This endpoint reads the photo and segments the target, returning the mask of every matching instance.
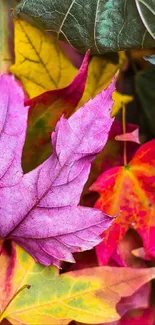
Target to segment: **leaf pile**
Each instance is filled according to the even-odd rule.
[[[151,0],[114,0],[67,0],[63,1],[37,0],[1,0],[0,6],[0,200],[0,324],[24,325],[69,325],[91,324],[114,325],[154,325],[155,319],[154,281],[155,275],[155,198],[155,183],[154,94],[155,22],[154,24],[155,2]]]

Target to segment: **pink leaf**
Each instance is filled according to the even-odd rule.
[[[63,115],[57,124],[56,129],[52,136],[53,154],[42,164],[32,171],[24,175],[21,166],[21,161],[22,151],[25,139],[28,110],[24,105],[23,93],[12,77],[3,75],[0,79],[0,122],[1,127],[0,132],[0,237],[12,239],[25,248],[37,261],[46,265],[54,264],[58,266],[61,260],[72,262],[74,261],[72,253],[85,250],[90,249],[101,241],[100,234],[111,225],[112,219],[101,211],[96,209],[79,206],[79,202],[82,190],[89,174],[92,161],[105,145],[113,121],[110,117],[111,110],[113,102],[112,95],[115,85],[115,79],[107,90],[101,92],[95,99],[91,100],[75,113],[67,120]]]
[[[139,135],[139,130],[138,128],[136,129],[132,132],[131,133],[127,133],[119,135],[118,134],[115,138],[115,140],[120,141],[134,142],[138,144],[140,144]]]

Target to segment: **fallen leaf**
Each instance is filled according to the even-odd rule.
[[[107,52],[114,52],[126,49],[135,48],[148,48],[154,46],[154,40],[145,27],[136,7],[135,1],[118,0],[114,2],[110,0],[97,0],[91,1],[87,0],[84,2],[81,0],[76,1],[74,0],[62,2],[62,0],[58,0],[54,2],[47,0],[38,0],[37,2],[33,0],[22,0],[12,14],[16,17],[23,15],[32,22],[40,26],[49,31],[58,39],[65,41],[70,44],[79,51],[84,53],[87,49],[91,49],[91,53],[94,55],[98,55]],[[152,3],[151,0],[146,0]]]
[[[22,162],[23,160],[23,167],[25,172],[29,171],[37,166],[50,156],[52,149],[50,135],[61,116],[64,113],[67,118],[72,114],[81,98],[83,94],[86,82],[88,69],[89,53],[87,53],[84,59],[81,67],[77,75],[70,85],[66,87],[61,89],[57,89],[46,92],[30,100],[27,100],[25,104],[30,106],[29,119],[26,141],[24,148]]]
[[[136,129],[129,133],[125,133],[120,135],[117,135],[115,138],[115,140],[119,141],[128,142],[133,142],[139,144],[140,144],[139,135],[139,128]]]
[[[20,79],[26,91],[31,98],[39,95],[44,92],[53,89],[66,87],[69,84],[76,74],[77,70],[71,63],[60,48],[59,45],[55,39],[50,37],[41,31],[27,23],[26,21],[22,20],[15,20],[15,63],[10,69],[11,73],[13,73],[16,77]]]
[[[35,263],[33,259],[23,250],[14,244],[11,257],[3,250],[0,260],[2,266],[1,270],[0,285],[0,303],[1,311],[0,320],[7,318],[13,325],[20,324],[37,325],[48,324],[68,324],[70,320],[74,320],[85,323],[95,324],[119,319],[120,317],[116,311],[116,305],[122,296],[127,296],[132,294],[148,281],[155,277],[155,269],[142,269],[122,268],[100,267],[66,273],[59,276],[56,267],[46,267]]]
[[[25,89],[31,98],[36,95],[38,96],[46,90],[49,91],[58,87],[64,86],[67,84],[67,80],[71,80],[74,77],[78,70],[72,66],[71,62],[66,58],[56,41],[36,28],[24,21],[20,20],[15,22],[15,45],[16,61],[10,70],[22,82]],[[37,166],[50,156],[51,152],[50,134],[53,128],[53,127],[60,115],[60,106],[61,108],[61,114],[65,110],[67,110],[66,105],[68,105],[68,96],[65,102],[61,99],[54,102],[50,108],[45,106],[38,102],[37,108],[33,108],[33,114],[30,115],[26,142],[24,147],[23,158],[23,167],[25,172],[29,171],[33,168]],[[113,77],[116,73],[118,69],[121,70],[126,61],[126,57],[124,52],[120,52],[109,56],[99,57],[93,57],[90,62],[87,81],[84,93],[80,102],[74,100],[74,107],[80,107],[84,104],[91,98],[93,98],[100,92],[109,85]],[[33,142],[35,147],[32,148],[33,144],[32,140],[36,135],[37,131],[37,142]],[[61,79],[56,85],[52,82],[51,78],[55,80]],[[121,108],[122,103],[116,99],[118,108]],[[75,98],[75,93],[78,93],[78,86],[74,92],[72,99]],[[41,82],[41,87],[37,86],[34,82]],[[45,110],[45,114],[40,114],[44,108]],[[46,69],[45,63],[49,61]],[[82,94],[82,82],[81,84],[81,96]],[[58,93],[62,95],[62,90]],[[48,117],[48,126],[47,123],[47,115]],[[83,88],[84,86],[84,78],[83,80]],[[46,98],[43,95],[42,99]],[[35,119],[37,123],[35,126]],[[51,52],[51,58],[49,55]],[[74,86],[76,81],[75,79]]]
[[[101,196],[94,206],[113,216],[117,216],[112,226],[108,230],[103,233],[103,242],[98,246],[97,250],[100,255],[100,260],[103,266],[107,263],[115,250],[119,242],[123,237],[128,229],[131,228],[135,229],[139,234],[143,241],[144,247],[149,255],[155,256],[155,239],[154,235],[155,225],[154,217],[155,211],[155,201],[154,197],[155,183],[155,170],[154,166],[155,162],[155,140],[148,142],[140,147],[128,165],[110,169],[103,173],[91,187],[91,190],[99,192]]]
[[[32,171],[24,175],[21,166],[21,158],[25,137],[27,122],[28,108],[24,106],[24,95],[20,87],[17,85],[12,76],[3,75],[0,79],[0,104],[1,108],[0,115],[1,126],[0,151],[0,235],[3,239],[7,237],[15,241],[26,249],[37,261],[47,265],[53,264],[59,266],[59,262],[63,260],[71,262],[75,262],[71,253],[93,248],[101,239],[100,235],[112,222],[112,218],[103,214],[100,210],[82,207],[78,205],[83,187],[88,177],[92,161],[95,157],[103,148],[107,140],[110,129],[113,121],[110,117],[111,109],[113,103],[112,98],[112,94],[115,87],[115,78],[106,91],[101,92],[94,100],[90,100],[87,104],[72,115],[68,120],[63,115],[57,124],[55,132],[52,133],[53,154],[42,164]],[[101,109],[101,105],[104,105],[104,109]]]
[[[59,94],[61,97],[60,99],[55,101],[52,106],[48,107],[49,105],[49,99],[47,102],[47,96],[45,92],[43,94],[27,102],[31,106],[33,110],[33,117],[31,113],[30,117],[27,134],[26,144],[25,145],[23,155],[23,163],[24,171],[27,172],[41,163],[51,154],[51,147],[50,134],[58,118],[59,118],[63,111],[69,111],[69,101],[73,102],[73,107],[80,107],[86,103],[90,98],[94,98],[102,89],[107,87],[110,83],[117,70],[122,67],[126,59],[125,53],[119,53],[119,60],[117,64],[112,63],[111,61],[106,59],[102,57],[93,57],[89,63],[89,67],[88,76],[85,89],[83,96],[82,95],[84,88],[87,74],[86,69],[86,64],[84,61],[81,73],[73,82],[73,93],[67,94],[70,96],[65,96],[67,91],[58,90],[54,90],[46,93],[54,96],[50,100],[51,103],[54,99],[56,94]],[[116,97],[116,106],[120,109],[122,105],[122,101],[120,101],[120,96]],[[33,143],[32,139],[36,139],[35,138],[37,132],[37,144],[35,140],[35,146],[33,151],[32,147]],[[82,86],[80,88],[76,83],[76,82]],[[42,110],[44,110],[45,114],[41,114]],[[64,90],[68,90],[67,86]],[[62,94],[66,97],[62,98]],[[37,123],[35,127],[35,119]],[[40,132],[40,139],[39,136],[39,130]],[[80,101],[80,95],[82,98]],[[62,100],[66,100],[63,103]]]

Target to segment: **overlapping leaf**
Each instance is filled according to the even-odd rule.
[[[52,89],[61,88],[67,86],[72,80],[76,74],[77,70],[71,63],[67,57],[63,53],[55,39],[50,37],[32,26],[26,22],[22,20],[15,20],[15,55],[16,59],[15,64],[11,67],[10,71],[18,77],[21,81],[25,89],[30,97],[33,97],[39,95],[44,92]]]
[[[24,251],[19,246],[13,246],[12,257],[8,256],[4,250],[0,259],[2,267],[1,269],[0,286],[0,307],[1,311],[0,320],[7,318],[13,324],[41,325],[44,323],[49,324],[67,324],[72,320],[91,324],[105,322],[120,319],[115,307],[121,296],[127,296],[132,294],[148,281],[155,277],[155,269],[141,269],[100,267],[71,272],[59,276],[55,267],[45,267],[35,263],[33,259]]]
[[[85,90],[82,98],[80,102],[79,107],[89,100],[90,98],[94,98],[95,96],[109,85],[112,79],[119,69],[121,71],[123,67],[126,62],[126,56],[124,52],[119,52],[119,54],[115,54],[116,60],[115,58],[114,62],[110,56],[93,56],[89,64],[88,77]],[[113,109],[114,110],[113,115],[116,115],[116,111],[118,112],[121,107],[122,103],[122,96],[120,99],[120,93],[119,93],[115,91],[113,95],[113,98],[115,101]],[[129,102],[131,99],[130,95],[128,98],[127,98],[123,96],[123,99],[126,99],[125,103]]]
[[[154,236],[155,226],[155,221],[154,217],[155,211],[155,197],[154,199],[155,183],[155,141],[153,140],[140,147],[129,164],[125,166],[112,168],[101,175],[93,185],[91,189],[100,193],[100,197],[95,206],[99,208],[106,213],[108,213],[113,216],[118,215],[113,225],[103,235],[103,241],[97,248],[98,255],[101,264],[106,264],[109,259],[115,250],[120,240],[129,228],[134,228],[140,235],[143,241],[146,251],[153,257],[155,257],[155,240]]]
[[[67,85],[75,76],[77,70],[66,57],[62,51],[59,45],[55,40],[33,26],[32,26],[23,20],[15,20],[14,24],[15,30],[15,64],[10,68],[11,72],[17,76],[17,78],[21,80],[29,96],[32,97],[39,95],[45,91],[51,90],[57,88],[61,88]],[[91,98],[93,98],[100,92],[109,85],[112,79],[118,70],[121,70],[126,61],[126,57],[123,51],[118,54],[116,53],[107,58],[106,56],[98,57],[100,56],[92,57],[89,66],[88,78],[84,94],[78,106],[79,107],[81,106]],[[129,96],[120,99],[120,95],[116,93],[114,100],[117,107],[117,111],[121,108],[121,101],[125,99],[125,103],[129,102],[132,98]],[[38,82],[41,82],[41,87],[37,86]]]
[[[63,111],[69,115],[74,110],[76,106],[80,107],[90,99],[95,97],[101,91],[109,85],[117,70],[122,68],[126,61],[126,55],[122,51],[119,55],[114,54],[111,59],[107,57],[93,57],[90,62],[87,81],[83,97],[82,93],[84,89],[87,72],[87,62],[84,62],[78,77],[76,77],[72,85],[68,88],[57,90],[51,92],[47,102],[47,94],[37,98],[29,102],[31,109],[29,116],[29,120],[26,143],[24,147],[23,158],[23,167],[26,172],[34,168],[50,156],[51,152],[50,133]],[[15,21],[15,53],[16,59],[15,64],[11,67],[11,71],[20,79],[30,97],[35,94],[40,95],[44,89],[50,91],[55,88],[54,83],[49,79],[49,75],[56,81],[59,75],[61,79],[59,84],[57,82],[57,87],[66,85],[68,80],[74,77],[77,70],[65,56],[56,41],[23,20]],[[122,100],[129,101],[131,97],[127,98],[115,92],[114,97],[115,102],[113,108],[115,113],[122,107]],[[39,87],[35,84],[35,80],[41,82],[44,87]],[[50,61],[45,70],[45,64],[49,59]],[[80,100],[81,95],[82,99]]]
[[[60,0],[54,1],[44,0],[44,3],[40,0],[36,2],[35,0],[27,0],[26,2],[23,0],[15,10],[13,15],[16,17],[23,14],[26,16],[32,21],[43,26],[46,30],[50,30],[58,39],[64,40],[71,44],[75,48],[84,53],[87,49],[91,49],[92,54],[102,54],[109,51],[117,51],[122,49],[152,47],[154,46],[154,41],[144,25],[137,10],[135,0],[126,1],[126,0],[113,1],[109,0],[94,1],[86,0],[70,0],[63,2]]]
[[[82,197],[82,204],[86,205],[87,206],[92,206],[94,205],[96,200],[96,196],[94,196],[94,191],[92,194],[89,190],[89,188],[102,173],[110,168],[121,165],[124,163],[123,158],[124,160],[123,153],[124,147],[124,143],[120,141],[120,142],[115,140],[116,136],[123,133],[122,123],[115,121],[114,122],[110,131],[108,141],[105,147],[93,162],[89,177],[84,189]],[[129,142],[127,144],[127,162],[129,162],[132,158],[139,146],[137,143],[133,143]],[[133,124],[127,124],[126,128],[127,132],[133,133],[136,130],[138,126]]]
[[[83,94],[87,77],[88,68],[89,54],[87,53],[84,59],[80,70],[78,74],[70,85],[64,88],[48,91],[32,99],[27,101],[26,104],[30,106],[30,110],[29,119],[26,142],[24,147],[23,156],[23,163],[24,171],[28,171],[32,169],[37,166],[47,158],[48,158],[51,153],[51,148],[52,150],[50,135],[61,116],[64,113],[67,118],[73,113]]]
[[[22,150],[25,138],[28,110],[24,105],[23,94],[21,90],[14,81],[12,77],[3,75],[0,80],[0,102],[1,106],[0,117],[1,124],[0,140],[0,237],[13,239],[33,255],[36,260],[46,265],[52,264],[59,265],[59,261],[64,260],[73,262],[72,252],[90,249],[96,245],[101,240],[100,235],[112,222],[112,218],[105,215],[99,210],[78,206],[81,193],[90,171],[91,163],[97,153],[101,151],[107,140],[109,131],[113,121],[110,117],[111,109],[113,103],[112,96],[115,81],[104,91],[99,94],[95,99],[90,101],[67,120],[63,115],[56,127],[55,131],[52,135],[53,153],[45,162],[34,170],[24,175],[21,166],[21,160]]]

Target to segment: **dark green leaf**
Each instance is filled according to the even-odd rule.
[[[102,54],[106,52],[116,51],[125,49],[136,48],[146,48],[154,46],[154,40],[149,33],[143,23],[137,9],[135,0],[62,0],[26,0],[28,1],[23,0],[17,7],[14,12],[13,16],[23,15],[38,25],[42,26],[46,30],[51,31],[57,38],[68,42],[75,48],[85,53],[87,49],[91,49],[91,54]]]
[[[137,5],[138,10],[141,18],[146,28],[152,37],[155,39],[155,0],[135,0]]]
[[[144,111],[146,122],[148,126],[152,136],[155,136],[155,127],[154,123],[155,119],[155,66],[151,65],[148,65],[150,66],[143,71],[138,74],[136,78],[136,89],[139,96],[143,111]]]

